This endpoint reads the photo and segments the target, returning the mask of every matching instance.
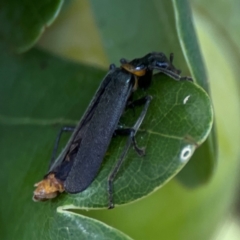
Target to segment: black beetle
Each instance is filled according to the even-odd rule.
[[[146,88],[150,86],[153,72],[153,69],[163,73],[177,80],[192,80],[190,77],[180,77],[180,71],[175,68],[172,63],[173,59],[173,54],[170,55],[170,61],[163,53],[152,52],[143,57],[129,61],[125,59],[120,59],[121,67],[119,68],[112,64],[107,74],[103,80],[79,123],[75,128],[69,127],[64,127],[61,131],[57,139],[54,149],[53,157],[54,159],[60,137],[63,131],[74,131],[66,146],[55,162],[52,163],[48,172],[45,176],[43,180],[35,184],[35,188],[33,199],[35,201],[42,201],[56,197],[60,193],[64,191],[71,193],[78,193],[86,189],[92,182],[95,178],[98,172],[113,135],[121,133],[130,135],[128,139],[122,154],[109,176],[108,181],[109,208],[113,208],[113,181],[125,157],[130,146],[132,145],[139,155],[144,155],[144,150],[138,147],[135,140],[135,136],[145,116],[151,100],[151,96],[147,96],[129,103],[129,100],[132,94],[138,87],[142,88]],[[125,109],[128,105],[144,105],[141,113],[133,127],[126,129],[118,129],[119,120]]]

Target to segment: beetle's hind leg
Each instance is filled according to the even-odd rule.
[[[141,113],[139,117],[133,127],[127,130],[127,131],[130,131],[130,134],[128,138],[127,142],[121,155],[119,159],[114,167],[111,172],[108,178],[108,190],[109,200],[109,204],[108,208],[110,209],[114,208],[113,197],[113,182],[124,160],[131,145],[133,144],[134,147],[140,156],[144,155],[145,153],[144,149],[139,148],[136,143],[135,138],[135,136],[141,124],[144,119],[148,109],[150,103],[152,99],[152,97],[151,96],[147,96],[142,99],[145,99],[145,104]],[[144,100],[139,100],[139,102],[143,101]],[[126,131],[126,129],[121,129],[125,131]]]
[[[138,147],[135,137],[136,133],[134,129],[132,128],[119,128],[115,130],[114,135],[130,136],[129,137],[131,138],[132,144],[135,150],[138,154],[138,155],[142,156],[145,155],[145,148],[142,148]]]
[[[139,126],[130,128],[123,128],[120,126],[115,130],[114,135],[114,136],[119,135],[128,136],[131,138],[133,146],[136,152],[141,156],[145,155],[145,148],[142,148],[138,147],[135,137],[137,131],[141,124],[140,122]],[[141,106],[147,104],[148,106],[152,98],[151,96],[146,96],[139,99],[132,101],[131,101],[127,104],[127,108],[133,108],[133,109],[137,106]],[[143,118],[144,120],[145,114],[142,119],[141,116],[139,118],[142,122]],[[134,126],[139,122],[137,121]]]

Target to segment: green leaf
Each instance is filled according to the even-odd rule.
[[[70,240],[87,239],[91,240],[94,239],[100,239],[105,240],[106,238],[110,239],[123,240],[128,240],[132,239],[121,232],[105,224],[94,219],[83,216],[70,211],[66,211],[60,208],[58,208],[57,212],[54,216],[54,221],[51,222],[50,229],[48,236],[46,233],[45,239],[72,239]],[[57,231],[54,229],[58,229]]]
[[[92,0],[91,3],[94,14],[99,30],[105,50],[111,62],[117,62],[120,56],[131,59],[153,51],[161,51],[168,55],[171,51],[175,54],[174,64],[182,70],[182,75],[186,75],[190,69],[191,74],[195,81],[207,91],[209,89],[205,67],[202,58],[191,17],[191,11],[188,1],[153,1],[155,0],[145,1],[130,1],[126,2],[120,1],[112,3],[110,0],[105,0],[100,2]],[[202,147],[198,148],[192,159],[177,178],[188,187],[195,187],[207,182],[212,176],[216,166],[217,158],[217,152],[215,130],[213,129],[208,140]],[[119,32],[124,33],[119,36]],[[191,176],[191,180],[189,182],[189,176]],[[185,56],[186,62],[183,61]]]
[[[208,24],[207,30],[211,32],[211,33],[215,35],[219,35],[218,41],[221,51],[228,55],[229,61],[233,64],[236,62],[239,62],[240,58],[239,54],[240,50],[239,44],[240,38],[240,23],[238,13],[239,13],[240,3],[238,0],[223,1],[219,1],[217,7],[217,12],[214,2],[205,0],[191,0],[192,5],[195,10],[196,15],[198,15],[205,19]],[[235,71],[238,71],[238,64],[233,66]],[[228,21],[225,20],[228,19]]]
[[[22,52],[27,50],[33,46],[47,27],[52,24],[56,17],[57,17],[63,3],[63,0],[53,0],[31,1],[23,0],[25,1],[11,0],[1,0],[0,17],[0,38],[6,42],[10,48],[18,52]]]
[[[1,215],[0,220],[2,224],[1,231],[1,239],[49,239],[49,237],[44,238],[43,236],[50,234],[50,223],[56,211],[56,205],[50,208],[45,204],[36,204],[31,200],[32,196],[33,185],[35,181],[43,176],[47,170],[51,151],[52,151],[53,143],[60,126],[68,124],[74,124],[79,119],[95,91],[105,72],[96,69],[59,59],[50,55],[35,49],[23,55],[15,55],[10,52],[6,52],[5,46],[1,44],[0,49],[1,54],[0,61],[0,66],[1,70],[0,77],[1,81],[0,96],[0,110],[1,108],[0,119],[1,165],[0,184],[5,190],[5,194],[2,195],[0,207]],[[80,97],[85,100],[81,101]]]
[[[191,74],[195,81],[207,91],[209,91],[209,89],[206,71],[200,50],[198,40],[195,31],[193,23],[191,10],[188,1],[186,0],[181,1],[177,0],[172,0],[175,14],[175,18],[178,35],[185,58],[191,71]]]
[[[2,160],[0,180],[0,187],[6,191],[1,200],[1,220],[8,223],[3,230],[3,239],[13,238],[24,239],[47,239],[52,235],[61,236],[62,230],[66,235],[69,228],[75,228],[79,223],[81,217],[66,211],[77,207],[86,208],[107,207],[107,177],[117,159],[118,159],[126,140],[122,137],[116,137],[112,142],[104,160],[100,171],[95,180],[87,190],[76,195],[63,194],[56,199],[45,203],[36,203],[31,200],[33,191],[33,184],[42,178],[46,172],[56,134],[61,126],[76,123],[83,113],[103,76],[104,72],[93,68],[59,59],[50,55],[35,49],[21,56],[3,51],[4,46],[0,46],[2,53],[0,60],[1,75],[0,104],[1,112],[0,116],[1,146],[0,156]],[[171,179],[186,163],[197,145],[202,143],[211,129],[212,119],[212,108],[208,97],[204,91],[196,85],[190,82],[177,82],[163,75],[154,76],[154,83],[147,93],[153,96],[149,110],[137,136],[138,145],[146,147],[146,156],[141,158],[131,149],[114,183],[114,200],[117,205],[129,202],[146,196]],[[136,108],[135,113],[130,110],[125,113],[121,121],[131,127],[136,120],[142,108]],[[146,93],[139,90],[135,98],[145,95]],[[55,213],[57,206],[61,206],[62,211]],[[66,216],[70,218],[68,227],[66,223]],[[94,220],[91,224],[99,224]],[[119,235],[118,231],[113,234]]]
[[[210,94],[208,79],[201,52],[199,46],[198,40],[196,35],[193,23],[191,10],[189,4],[187,0],[182,1],[176,0],[172,0],[173,5],[175,14],[176,26],[179,38],[183,52],[192,76],[197,83],[201,86]],[[192,159],[187,165],[185,169],[176,177],[184,184],[189,187],[195,187],[200,185],[209,181],[215,169],[217,162],[217,146],[216,139],[215,126],[214,126],[209,137],[205,143],[197,150]]]
[[[146,1],[142,0],[136,1],[117,1],[105,0],[99,1],[91,0],[91,5],[100,36],[104,47],[110,62],[115,64],[122,57],[131,59],[142,56],[149,52],[158,51],[163,52],[167,55],[173,52],[175,55],[174,63],[182,70],[183,75],[187,75],[187,65],[183,60],[184,58],[175,28],[175,25],[173,7],[171,1],[158,1],[152,0]]]
[[[167,182],[185,165],[197,146],[201,144],[206,138],[212,126],[212,111],[210,102],[205,92],[195,85],[188,82],[177,82],[161,75],[154,76],[154,83],[146,93],[154,96],[151,104],[137,136],[138,145],[146,148],[146,156],[140,158],[133,149],[130,150],[125,160],[124,164],[120,170],[114,182],[114,201],[116,205],[127,203],[146,196]],[[103,163],[103,165],[97,177],[90,187],[83,192],[75,195],[68,195],[63,198],[63,204],[68,205],[72,204],[80,208],[92,208],[107,207],[108,202],[107,187],[107,180],[110,173],[120,156],[127,138],[119,137],[113,139]],[[140,108],[134,112],[128,111],[120,121],[124,123],[128,126],[132,126],[139,115]],[[142,92],[135,96],[143,96],[146,94]]]

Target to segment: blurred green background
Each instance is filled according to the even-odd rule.
[[[91,80],[103,77],[110,63],[118,64],[119,58],[124,57],[128,59],[141,56],[152,51],[175,52],[175,65],[181,69],[184,75],[190,75],[211,95],[215,112],[216,142],[213,133],[207,141],[203,151],[199,150],[197,154],[181,172],[165,186],[144,199],[110,210],[95,210],[91,211],[77,210],[82,215],[97,219],[121,231],[134,239],[165,239],[176,240],[201,239],[234,240],[240,238],[240,232],[238,214],[239,184],[239,145],[240,139],[239,118],[240,34],[240,22],[239,18],[240,2],[236,0],[224,1],[215,1],[195,0],[190,2],[177,0],[167,1],[96,1],[54,1],[46,0],[33,3],[3,0],[0,6],[0,29],[1,51],[0,64],[2,92],[0,93],[0,117],[1,131],[0,142],[2,167],[0,178],[2,193],[1,199],[0,230],[1,239],[37,239],[82,239],[78,232],[92,232],[90,239],[126,239],[121,233],[83,217],[81,220],[87,222],[82,225],[71,215],[58,209],[57,213],[51,211],[49,206],[37,206],[24,200],[24,191],[29,191],[24,182],[34,181],[33,172],[40,171],[39,176],[46,170],[46,161],[49,155],[43,152],[51,152],[52,140],[59,126],[49,129],[43,135],[41,126],[56,123],[49,120],[56,113],[61,116],[62,105],[70,104],[70,98],[76,99],[72,106],[78,106],[78,91],[73,91],[68,85],[68,78],[83,79],[87,82],[91,82],[83,92],[85,101],[80,103],[80,107],[84,109],[99,83]],[[25,68],[21,65],[27,53],[42,59],[48,58],[42,50],[54,55],[50,62],[59,61],[52,75],[60,83],[58,87],[53,83],[38,79],[33,86],[30,82],[33,76],[29,65]],[[35,106],[44,101],[51,103],[55,96],[44,99],[45,93],[36,90],[56,91],[56,89],[67,94],[56,99],[59,103],[51,107],[52,113],[46,105],[46,119],[42,119],[40,113],[33,109],[25,112],[32,103],[27,94],[32,92],[40,100]],[[72,108],[66,114],[71,119],[59,119],[58,123],[75,124],[78,116]],[[8,89],[10,96],[20,96],[27,108],[17,109],[17,97],[2,98]],[[37,161],[34,170],[31,164],[23,160],[27,156],[32,162],[37,154],[42,161]],[[41,61],[40,69],[46,68],[46,61]],[[35,43],[38,48],[26,53]],[[18,95],[22,89],[27,89],[25,94]],[[18,77],[27,79],[17,83]],[[12,56],[17,56],[17,61],[12,62]],[[65,68],[65,61],[72,64]],[[32,145],[25,144],[27,138]],[[69,224],[73,230],[66,228]],[[196,33],[192,27],[192,19]],[[36,131],[32,134],[33,127]]]

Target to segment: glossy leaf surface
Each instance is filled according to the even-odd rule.
[[[2,0],[0,6],[0,34],[1,40],[4,40],[11,49],[18,52],[22,52],[27,50],[34,45],[44,31],[55,19],[57,17],[62,5],[63,0],[54,0],[30,1],[6,0]]]
[[[1,170],[1,188],[7,191],[1,199],[1,211],[3,219],[9,223],[9,228],[16,224],[17,230],[11,235],[22,239],[40,236],[47,239],[49,235],[56,234],[61,237],[60,230],[67,231],[66,223],[63,229],[62,224],[66,216],[61,217],[62,212],[55,212],[58,206],[64,209],[85,208],[107,207],[106,179],[114,164],[118,158],[127,138],[121,137],[114,138],[104,160],[100,171],[92,185],[85,191],[75,195],[63,194],[55,200],[44,203],[36,203],[32,201],[33,184],[41,179],[46,172],[56,134],[61,126],[76,123],[81,116],[105,73],[93,68],[59,59],[34,49],[23,55],[19,56],[4,52],[0,61],[1,69],[5,69],[1,73],[1,113],[0,117],[1,125],[1,159],[3,159]],[[163,75],[154,76],[154,82],[146,93],[154,96],[146,117],[137,136],[138,145],[146,147],[146,156],[141,158],[131,149],[114,183],[114,200],[116,205],[127,203],[146,196],[169,180],[184,166],[191,155],[196,145],[201,144],[211,129],[212,121],[212,108],[208,97],[204,91],[196,85],[190,82],[177,82]],[[141,106],[134,111],[128,110],[120,121],[130,127],[136,120],[141,108]],[[72,221],[79,221],[79,217],[70,214]],[[143,91],[139,90],[135,98],[145,95]],[[63,220],[59,222],[58,228],[54,227],[59,218]],[[21,206],[25,206],[28,210],[23,212]],[[7,230],[4,234],[11,233]],[[28,229],[35,229],[33,232]]]

